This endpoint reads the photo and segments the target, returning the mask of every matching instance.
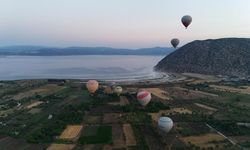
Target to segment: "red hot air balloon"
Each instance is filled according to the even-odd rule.
[[[186,15],[182,17],[181,21],[183,25],[187,28],[191,23],[192,21],[192,17],[188,15]]]
[[[150,102],[151,98],[151,93],[150,93],[147,91],[140,91],[139,93],[138,91],[137,98],[137,99],[142,106],[145,106]]]

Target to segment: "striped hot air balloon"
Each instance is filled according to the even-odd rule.
[[[99,84],[96,80],[89,80],[86,84],[86,86],[89,92],[93,94],[94,93],[97,91]]]
[[[145,106],[150,102],[151,98],[151,93],[147,91],[141,91],[137,93],[137,99],[142,106]]]

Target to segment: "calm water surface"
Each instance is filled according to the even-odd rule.
[[[10,56],[0,57],[0,80],[30,79],[54,78],[75,79],[128,79],[151,78],[156,78],[159,74],[154,72],[153,67],[165,56],[109,56],[89,55],[87,56]]]

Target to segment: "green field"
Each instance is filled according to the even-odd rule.
[[[84,129],[84,131],[83,135],[79,138],[79,143],[82,144],[104,144],[104,143],[108,144],[112,143],[112,127],[110,126],[101,125],[99,126],[89,126]]]

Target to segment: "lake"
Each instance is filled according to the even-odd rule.
[[[161,73],[157,73],[153,71],[153,67],[165,56],[148,56],[114,55],[85,55],[83,56],[0,56],[0,80],[32,79],[43,79],[47,78],[66,79],[101,79],[108,80],[145,79],[149,79],[159,77]]]

